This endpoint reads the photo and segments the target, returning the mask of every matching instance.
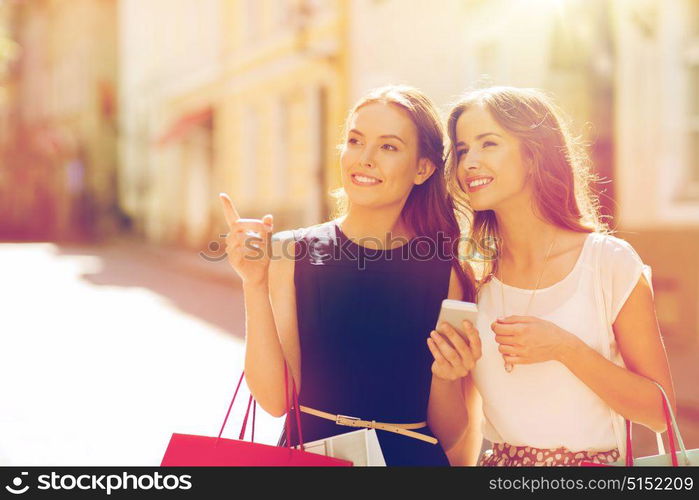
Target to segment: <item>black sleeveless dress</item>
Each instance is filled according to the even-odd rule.
[[[294,231],[296,259],[294,277],[296,292],[302,383],[298,404],[331,413],[346,415],[379,422],[410,423],[426,421],[430,390],[432,357],[426,341],[437,320],[442,300],[448,296],[451,262],[424,239],[414,238],[403,246],[388,250],[376,250],[357,245],[344,235],[335,221]],[[387,465],[450,465],[441,446],[387,431],[376,430]],[[300,413],[304,443],[356,430],[313,415]],[[291,414],[292,445],[298,445],[295,417]],[[415,431],[432,436],[429,427]],[[286,440],[283,431],[278,445],[284,445]]]

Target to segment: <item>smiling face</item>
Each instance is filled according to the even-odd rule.
[[[392,205],[404,205],[414,185],[424,183],[434,170],[425,159],[419,159],[417,129],[406,110],[397,105],[379,102],[373,102],[362,106],[354,112],[349,121],[347,137],[341,153],[342,183],[351,203],[367,207],[377,208]]]
[[[481,104],[475,104],[466,109],[458,119],[456,126],[456,140],[455,151],[457,162],[457,178],[460,186],[468,195],[471,206],[475,211],[494,210],[518,200],[529,201],[532,195],[531,184],[527,180],[528,172],[531,168],[531,162],[527,160],[523,153],[522,144],[519,138],[502,128],[494,119],[489,111]]]

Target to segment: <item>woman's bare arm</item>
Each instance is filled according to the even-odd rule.
[[[662,385],[669,398],[674,411],[677,411],[671,375],[655,312],[651,288],[645,278],[642,276],[616,318],[613,327],[619,349],[627,369],[618,366],[605,358],[581,341],[573,341],[567,345],[560,359],[570,370],[617,412],[632,421],[640,423],[656,432],[663,432],[666,428],[660,391],[650,380],[654,380]]]
[[[282,416],[286,410],[284,387],[285,360],[288,364],[298,390],[300,390],[300,358],[294,284],[294,248],[293,233],[286,232],[271,238],[273,223],[271,214],[261,220],[251,219],[241,219],[230,198],[223,192],[220,196],[229,232],[226,238],[226,250],[229,263],[241,278],[243,285],[245,308],[245,374],[247,383],[253,395],[262,408],[274,416]]]
[[[300,360],[294,279],[293,238],[287,233],[281,233],[272,241],[272,255],[269,268],[269,277],[267,283],[261,283],[244,285],[246,318],[246,341],[245,364],[246,380],[251,391],[258,403],[269,413],[275,416],[282,416],[286,410],[286,404],[284,400],[284,360],[287,362],[298,392],[301,385]],[[291,379],[289,379],[289,390],[291,390]],[[287,396],[290,402],[290,392]]]
[[[470,375],[454,380],[446,380],[433,375],[428,410],[428,422],[435,435],[439,440],[452,465],[467,465],[473,448],[477,446],[475,463],[482,439],[480,432],[480,398],[477,391],[472,391],[471,379]],[[463,292],[456,274],[452,269],[449,288],[448,299],[463,300]]]
[[[482,418],[482,399],[473,382],[472,375],[470,374],[462,379],[463,396],[468,416],[468,421],[463,433],[459,439],[446,453],[452,466],[472,466],[477,464],[482,446],[483,442],[483,435],[481,430]]]

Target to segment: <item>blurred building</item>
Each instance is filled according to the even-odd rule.
[[[337,181],[335,152],[347,103],[345,85],[345,2],[332,0],[171,0],[124,0],[120,2],[121,138],[120,200],[141,233],[151,240],[203,248],[225,228],[217,193],[227,191],[244,217],[254,217],[273,212],[277,228],[314,223],[327,214],[327,191]]]
[[[100,236],[112,231],[111,216],[116,210],[115,186],[116,176],[116,39],[116,0],[36,0],[29,2],[12,0],[4,3],[12,24],[12,34],[20,49],[20,56],[11,68],[8,85],[11,96],[3,107],[12,127],[4,130],[2,177],[0,188],[2,215],[0,229],[5,236],[56,239]]]
[[[15,63],[19,55],[19,47],[15,40],[14,24],[15,9],[7,2],[0,2],[0,166],[6,165],[4,154],[9,148],[12,142],[12,136],[13,130],[11,108],[15,99],[16,81],[13,77],[13,71],[15,67]],[[0,168],[0,194],[7,191],[6,185],[10,181],[6,180],[7,175],[7,168]],[[0,213],[8,213],[10,210],[0,209]],[[0,197],[0,206],[5,207]]]
[[[617,119],[615,134],[617,152],[615,173],[617,218],[624,235],[653,267],[657,309],[665,334],[689,348],[689,341],[697,339],[699,316],[699,0],[654,0],[636,1],[616,2],[616,71],[614,112]]]
[[[613,95],[613,50],[610,2],[601,0],[441,0],[438,5],[418,0],[352,0],[350,14],[350,95],[353,99],[375,86],[388,82],[412,84],[424,90],[446,114],[461,94],[478,86],[505,85],[541,88],[549,92],[573,120],[575,132],[594,140],[593,153],[599,173],[611,178],[612,168],[611,144],[613,133],[612,99]],[[608,192],[604,204],[611,205],[612,192]],[[594,128],[584,128],[585,123],[594,123]]]
[[[20,56],[6,68],[1,87],[5,102],[0,111],[0,230],[59,237],[78,232],[109,234],[115,224],[131,222],[134,231],[150,241],[203,248],[225,230],[217,193],[227,190],[245,218],[274,213],[277,229],[314,223],[328,216],[331,202],[327,191],[339,185],[337,146],[347,108],[369,88],[390,83],[408,83],[423,89],[446,112],[459,93],[482,83],[546,88],[573,120],[574,130],[589,142],[596,172],[610,181],[599,185],[605,212],[621,236],[632,242],[653,269],[658,312],[666,336],[680,342],[697,340],[699,315],[699,113],[699,0],[442,0],[437,4],[416,0],[11,0],[1,3],[0,24],[20,48]]]

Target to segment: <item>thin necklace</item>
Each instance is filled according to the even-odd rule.
[[[531,295],[525,311],[524,316],[528,316],[535,295],[538,290],[544,272],[552,249],[556,240],[556,234],[555,234],[548,249],[541,271],[539,275],[534,289]],[[502,269],[499,269],[500,274],[499,281],[500,279],[501,302],[502,314],[502,318],[507,317],[505,308],[504,289],[504,281],[502,277]],[[505,362],[505,368],[508,373],[511,372],[514,367],[512,364]]]

